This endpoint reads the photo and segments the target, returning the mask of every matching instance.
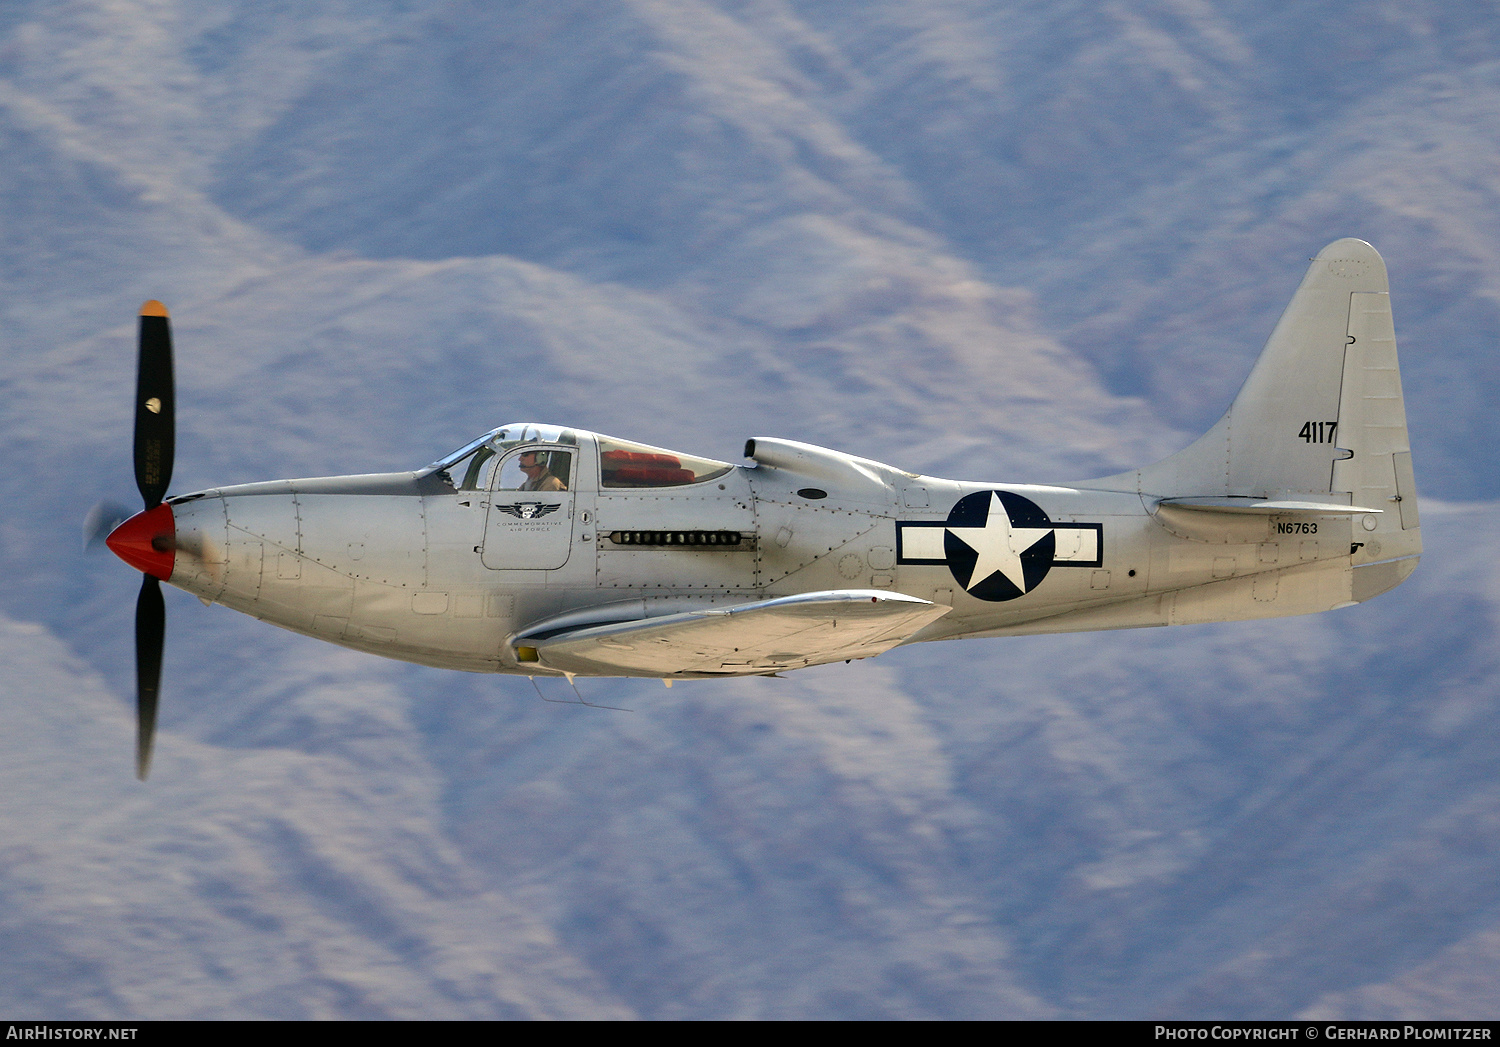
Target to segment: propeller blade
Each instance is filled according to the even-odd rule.
[[[101,501],[91,508],[85,518],[83,525],[84,550],[88,551],[97,548],[113,530],[132,515],[132,511],[117,503]]]
[[[138,375],[135,422],[134,463],[136,482],[148,510],[161,504],[170,482],[175,452],[175,400],[171,336],[167,309],[162,303],[152,300],[145,303],[140,310]]]
[[[144,781],[149,774],[156,721],[165,629],[165,607],[158,579],[148,574],[144,576],[137,604],[136,623],[136,647],[138,692],[136,761],[138,778]]]

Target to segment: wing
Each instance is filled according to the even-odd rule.
[[[517,644],[534,647],[540,666],[576,674],[634,676],[761,674],[840,660],[871,657],[892,648],[952,608],[900,594],[882,591],[842,590],[812,593],[613,624],[579,628],[532,641],[518,637]]]

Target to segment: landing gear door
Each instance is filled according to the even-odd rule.
[[[552,570],[563,567],[569,557],[574,522],[575,498],[571,485],[577,468],[575,449],[528,445],[511,451],[493,473],[481,559],[485,567],[496,570]]]

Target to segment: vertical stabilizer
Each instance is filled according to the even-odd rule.
[[[1389,306],[1387,275],[1383,260],[1371,245],[1355,239],[1343,239],[1329,245],[1316,257],[1234,402],[1213,429],[1181,452],[1153,465],[1089,485],[1126,486],[1155,497],[1233,496],[1279,498],[1349,492],[1350,486],[1335,486],[1335,465],[1366,446],[1383,455],[1408,451]],[[1349,377],[1358,391],[1346,389]]]

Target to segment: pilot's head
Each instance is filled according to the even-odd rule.
[[[530,476],[545,470],[546,465],[540,452],[525,452],[519,456],[519,467]]]

